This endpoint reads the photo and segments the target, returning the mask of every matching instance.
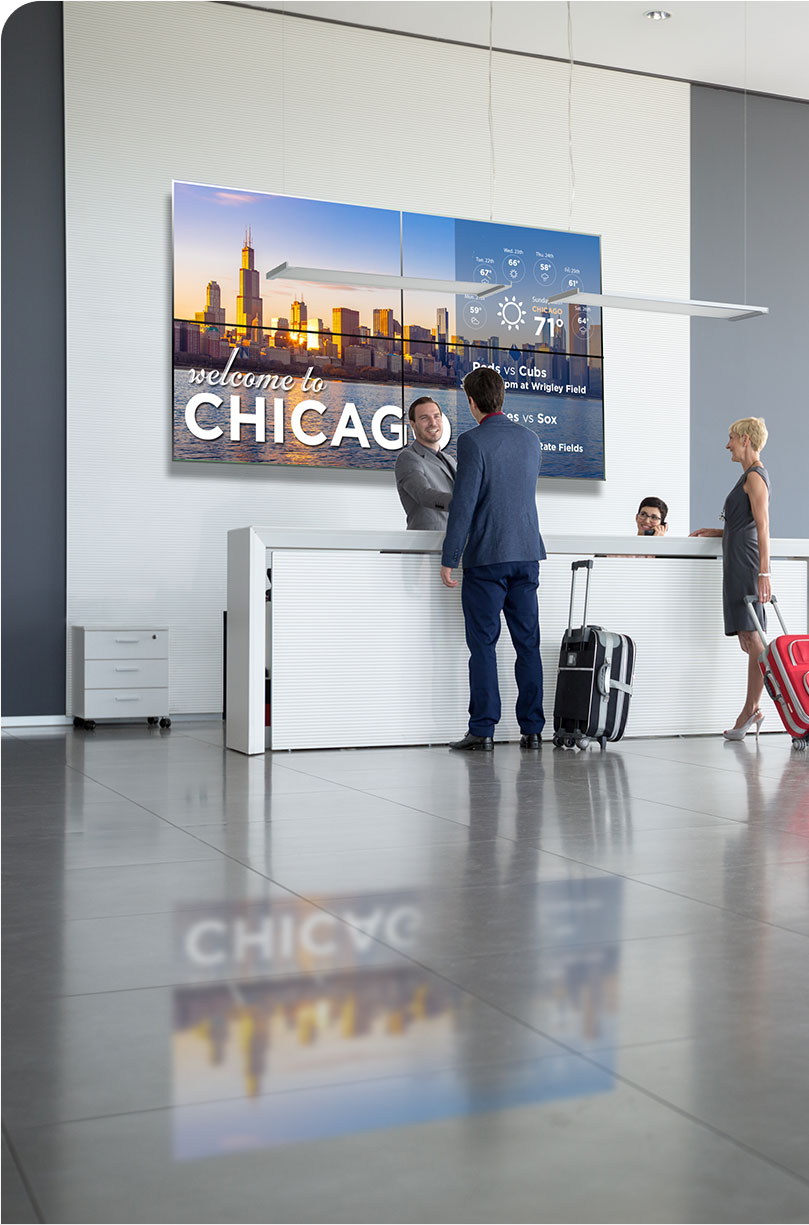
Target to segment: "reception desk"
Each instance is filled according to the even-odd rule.
[[[468,680],[460,588],[449,590],[439,582],[441,532],[314,531],[252,526],[228,532],[227,747],[250,755],[275,750],[442,743],[463,735],[467,724]],[[542,563],[539,595],[546,716],[551,719],[560,639],[567,623],[572,560],[596,556],[591,581],[588,621],[632,636],[637,644],[635,690],[626,733],[628,737],[715,733],[733,721],[744,700],[746,669],[737,641],[722,634],[721,540],[697,538],[579,537],[558,535],[546,538],[547,560]],[[775,538],[771,543],[773,586],[791,633],[807,631],[809,540]],[[498,650],[503,715],[495,738],[516,740],[514,652],[504,625]],[[265,667],[270,670],[272,723],[265,733]],[[582,579],[573,623],[581,623]],[[774,712],[769,712],[766,730],[781,729]],[[268,568],[272,574],[271,601],[266,600]]]

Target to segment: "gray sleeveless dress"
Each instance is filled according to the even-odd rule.
[[[757,594],[760,565],[757,531],[748,496],[743,487],[749,472],[758,472],[765,482],[769,493],[770,484],[767,472],[760,464],[754,464],[744,472],[725,500],[722,516],[724,520],[723,545],[723,603],[725,636],[732,636],[743,630],[754,630],[755,626],[751,618],[749,606],[744,603],[744,596]],[[754,607],[762,623],[766,629],[766,616],[764,606],[757,602]]]

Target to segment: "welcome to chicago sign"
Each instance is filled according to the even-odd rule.
[[[452,453],[458,433],[474,426],[461,385],[466,372],[482,364],[498,368],[507,385],[506,412],[538,434],[543,448],[543,475],[597,479],[604,477],[602,330],[599,310],[549,302],[548,295],[570,287],[600,290],[600,245],[597,237],[394,211],[180,182],[174,183],[173,455],[177,461],[215,461],[377,469],[391,467],[408,438],[407,407],[418,395],[431,395],[446,416],[442,444]],[[265,279],[265,271],[283,262],[293,266],[505,284],[503,292],[490,297]]]

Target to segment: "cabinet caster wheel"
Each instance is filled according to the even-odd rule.
[[[159,720],[159,724],[161,728],[169,728],[171,725],[171,719],[167,717],[164,717]]]
[[[91,731],[95,730],[96,726],[96,721],[91,719],[84,721],[84,726],[86,730]]]
[[[77,716],[73,718],[73,727],[77,729],[84,727],[84,720]]]
[[[156,726],[159,721],[157,717],[147,717],[147,722],[149,726]]]

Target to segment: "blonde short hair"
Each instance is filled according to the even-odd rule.
[[[739,438],[748,435],[752,449],[757,452],[761,451],[767,442],[768,432],[764,419],[756,417],[747,417],[736,421],[729,426],[729,433]]]

